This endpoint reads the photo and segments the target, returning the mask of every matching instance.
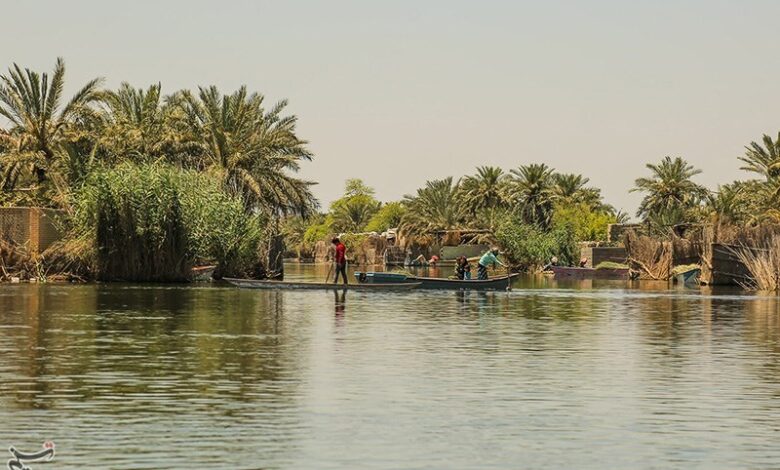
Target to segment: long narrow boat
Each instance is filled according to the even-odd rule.
[[[601,269],[577,267],[573,267],[551,266],[549,269],[554,273],[555,279],[629,279],[629,268],[605,269]]]
[[[508,275],[490,278],[486,280],[473,279],[467,280],[409,276],[406,282],[421,282],[420,289],[466,290],[507,290],[511,288],[511,283],[512,279],[520,275],[515,273]]]
[[[399,273],[392,273],[374,272],[364,273],[356,272],[355,276],[357,280],[367,285],[378,282],[383,283],[387,282],[398,283],[419,283],[419,289],[465,290],[504,290],[511,286],[511,280],[520,274],[514,274],[491,278],[487,280],[476,280],[478,279],[466,280],[412,276]]]
[[[284,281],[223,278],[226,281],[240,288],[263,289],[307,290],[367,290],[371,291],[398,290],[410,290],[418,287],[422,284],[418,282],[388,283],[358,283],[344,284]]]

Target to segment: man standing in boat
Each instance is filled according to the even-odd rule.
[[[492,247],[490,251],[486,252],[480,259],[478,263],[478,280],[488,280],[488,266],[492,264],[494,268],[498,265],[505,267],[507,266],[499,261],[497,257],[499,253],[499,249],[496,247]]]
[[[334,284],[338,283],[339,274],[343,275],[343,282],[345,285],[348,284],[346,269],[346,248],[344,244],[336,236],[332,241],[335,247],[335,251],[334,260],[335,267]]]

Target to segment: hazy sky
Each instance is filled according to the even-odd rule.
[[[4,70],[13,62],[40,70],[52,70],[56,56],[65,57],[70,92],[94,76],[104,76],[109,87],[125,81],[140,87],[161,81],[166,92],[213,84],[228,92],[243,84],[273,100],[289,98],[289,111],[299,116],[299,134],[310,142],[317,159],[303,168],[302,176],[320,182],[315,191],[325,206],[340,195],[345,178],[359,177],[375,188],[381,200],[396,199],[422,185],[425,180],[474,172],[477,165],[497,165],[507,169],[531,162],[544,162],[563,172],[580,172],[603,190],[608,202],[633,213],[641,196],[628,193],[634,179],[645,174],[644,164],[678,154],[704,170],[698,181],[711,187],[743,176],[736,159],[750,141],[780,130],[777,110],[780,36],[778,1],[451,1],[162,1],[64,1],[6,2],[2,5],[3,26],[0,30],[0,68]]]

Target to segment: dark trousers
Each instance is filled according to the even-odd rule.
[[[487,280],[488,278],[488,268],[480,264],[478,264],[478,279],[481,280]]]
[[[342,275],[344,284],[348,284],[346,269],[346,263],[336,263],[335,265],[335,269],[334,284],[338,283],[339,275],[340,274]]]

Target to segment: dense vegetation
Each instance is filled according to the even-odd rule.
[[[125,83],[115,90],[102,89],[100,78],[84,83],[69,100],[64,98],[65,64],[58,58],[52,73],[40,73],[14,65],[0,77],[0,204],[59,208],[69,216],[62,222],[69,234],[65,244],[101,279],[176,280],[185,278],[192,264],[215,261],[223,274],[244,274],[256,268],[264,247],[280,232],[297,255],[310,254],[317,242],[335,234],[351,234],[399,229],[399,236],[420,246],[433,243],[444,233],[467,230],[480,235],[473,240],[501,244],[514,264],[538,267],[555,254],[565,262],[575,262],[578,241],[605,241],[608,224],[627,220],[627,216],[604,203],[601,193],[582,175],[560,173],[543,163],[526,164],[510,170],[487,166],[479,167],[473,175],[435,179],[399,201],[384,203],[376,199],[373,189],[357,179],[347,180],[344,195],[321,214],[308,182],[294,176],[301,164],[313,157],[296,131],[297,117],[285,114],[286,101],[268,105],[262,95],[242,88],[225,95],[212,86],[163,94],[160,83],[139,89]],[[724,184],[712,192],[694,180],[701,172],[681,158],[664,157],[660,162],[647,165],[649,174],[636,180],[633,190],[644,195],[636,215],[654,232],[663,232],[674,224],[697,222],[737,224],[743,226],[780,222],[780,140],[765,135],[759,144],[752,141],[739,161],[755,178]]]
[[[288,218],[285,230],[297,253],[310,252],[316,242],[332,234],[366,232],[380,232],[397,228],[404,239],[423,245],[433,243],[448,231],[469,231],[480,234],[475,240],[502,244],[514,263],[528,266],[539,265],[555,254],[567,262],[575,260],[576,242],[584,240],[605,241],[608,224],[624,220],[626,216],[604,203],[599,190],[588,185],[589,180],[581,175],[559,174],[544,164],[529,164],[506,173],[498,167],[478,167],[476,173],[456,180],[451,177],[429,181],[413,195],[407,195],[400,201],[381,204],[374,196],[374,191],[360,180],[348,180],[343,197],[334,202],[328,212],[312,219],[313,223],[307,224],[300,218]]]
[[[197,261],[217,261],[223,274],[245,272],[259,258],[261,220],[273,221],[290,213],[308,217],[318,206],[310,190],[310,183],[292,176],[312,156],[296,133],[296,116],[284,115],[285,101],[267,106],[262,95],[242,89],[224,95],[214,87],[202,87],[195,92],[183,90],[164,96],[158,83],[142,90],[123,83],[118,90],[103,90],[99,78],[87,82],[68,101],[64,101],[65,65],[59,58],[51,75],[24,69],[15,64],[0,79],[0,115],[8,126],[0,128],[0,205],[56,207],[71,215],[65,222],[70,238],[89,248],[80,252],[91,254],[82,262],[95,267],[99,278],[138,280],[186,279],[188,268]]]

